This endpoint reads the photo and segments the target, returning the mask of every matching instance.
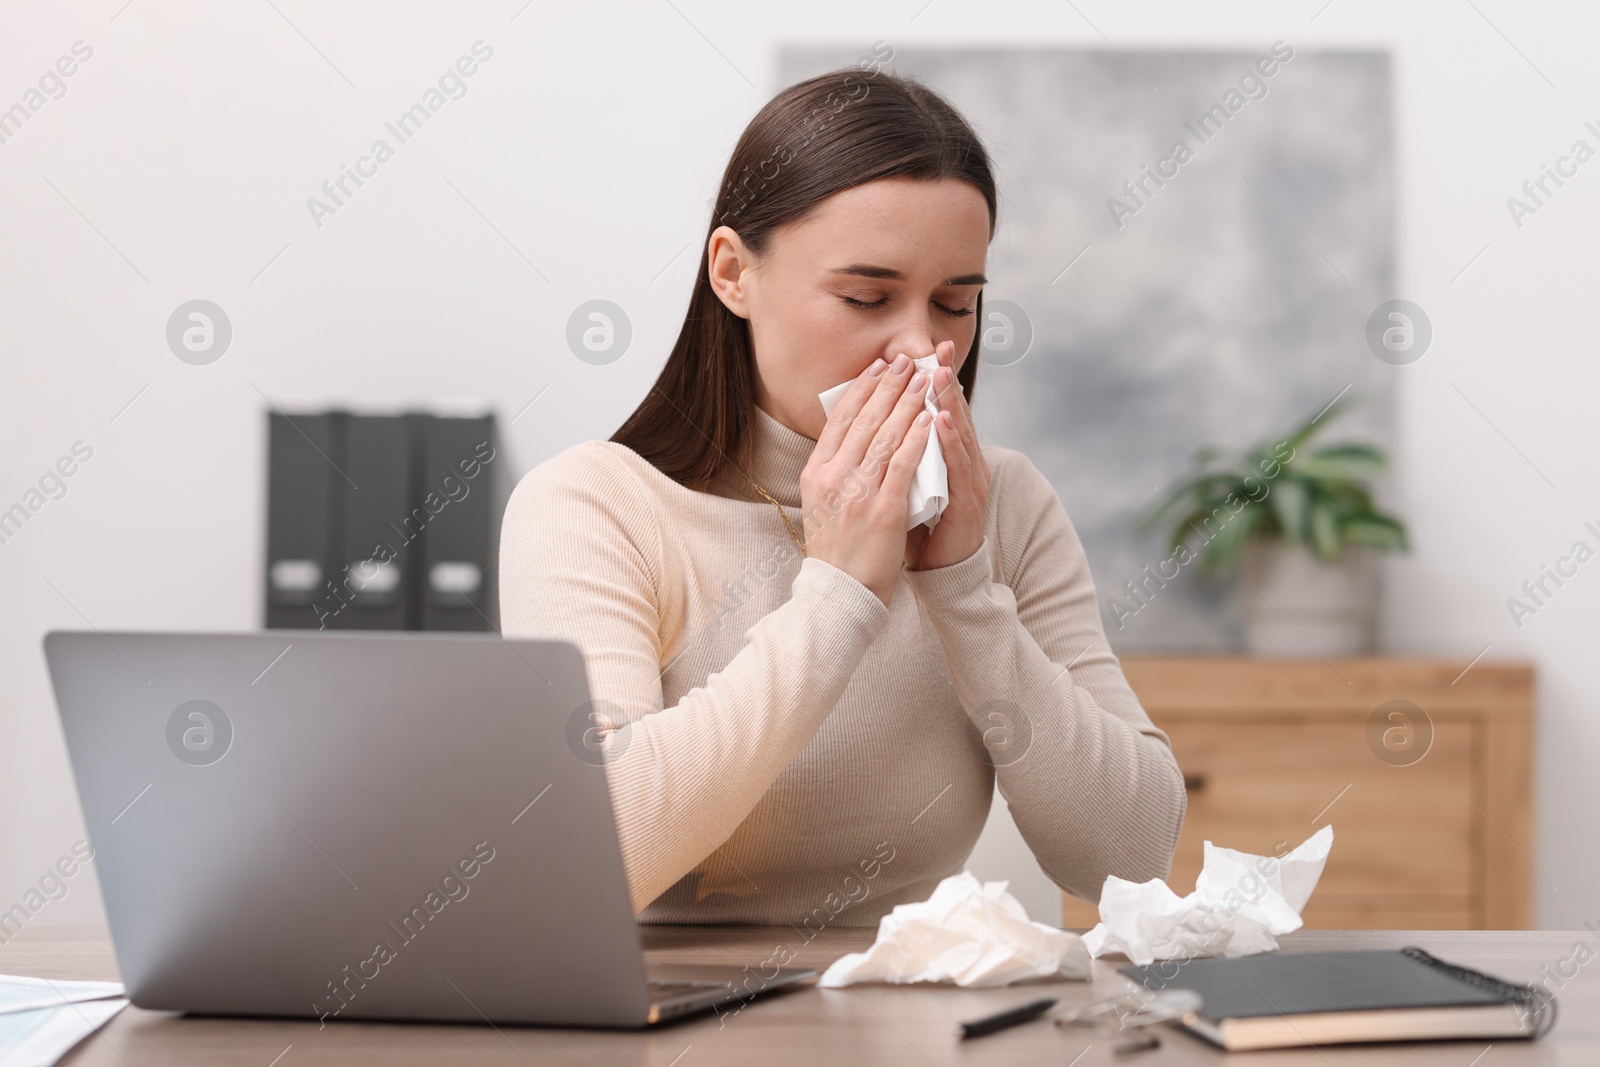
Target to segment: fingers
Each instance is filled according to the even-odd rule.
[[[940,437],[941,447],[948,449],[958,443],[974,470],[981,471],[986,480],[989,476],[989,468],[978,439],[970,407],[955,375],[953,365],[941,357],[941,369],[937,371],[934,386],[941,415],[934,426]]]
[[[972,474],[972,465],[971,455],[954,423],[951,413],[942,410],[932,423],[933,432],[938,435],[951,489],[951,498],[953,500],[955,487],[968,484]]]
[[[813,453],[818,462],[826,462],[833,458],[855,418],[870,397],[874,395],[880,375],[887,369],[887,365],[881,358],[876,360],[859,374],[854,383],[837,402],[828,417]]]
[[[915,416],[905,433],[904,438],[885,466],[880,495],[883,499],[897,502],[902,509],[906,508],[912,479],[925,451],[928,436],[932,429],[932,417],[924,410]],[[902,520],[906,512],[902,510]]]
[[[914,416],[921,395],[908,390],[908,382],[922,373],[916,371],[909,358],[901,354],[878,378],[877,386],[854,417],[834,457],[854,467],[862,467],[869,477],[876,476],[884,460],[899,440],[899,436]],[[888,440],[886,444],[879,444],[875,463],[863,464],[869,448],[881,431]],[[903,414],[902,405],[911,405],[910,414]],[[920,388],[925,388],[927,379],[924,375]],[[899,412],[903,417],[891,419]]]
[[[940,366],[935,372],[935,398],[941,410],[948,410],[964,402],[965,398],[958,382],[953,361],[953,344],[947,341],[940,344],[936,350]]]
[[[930,383],[929,376],[921,371],[912,374],[889,416],[873,437],[861,467],[863,474],[871,481],[882,475],[883,467],[901,443],[916,417],[926,409],[926,397]],[[930,423],[929,432],[933,432]]]

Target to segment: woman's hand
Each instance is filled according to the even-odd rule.
[[[940,342],[936,350],[940,367],[934,372],[933,385],[941,414],[933,420],[948,471],[949,500],[932,532],[921,525],[907,535],[905,562],[911,570],[929,570],[963,562],[979,549],[986,533],[991,472],[979,445],[969,405],[955,377],[953,341]]]
[[[932,429],[923,401],[929,381],[902,353],[891,366],[879,359],[864,371],[834,407],[800,479],[807,555],[830,563],[857,579],[888,605],[905,560],[910,485]]]

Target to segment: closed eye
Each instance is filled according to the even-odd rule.
[[[842,296],[841,299],[850,306],[862,309],[877,309],[886,305],[888,301],[887,295],[874,302],[868,302],[847,296]],[[957,309],[947,307],[934,300],[934,305],[942,312],[950,317],[959,318],[966,317],[974,314],[974,309]]]

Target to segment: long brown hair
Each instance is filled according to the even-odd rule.
[[[754,369],[748,323],[723,304],[709,283],[709,236],[720,224],[732,227],[755,256],[766,254],[775,229],[803,218],[820,202],[838,192],[884,178],[960,179],[979,189],[988,204],[991,240],[996,227],[997,197],[988,155],[972,126],[940,94],[918,82],[865,63],[862,68],[843,68],[794,84],[770,100],[747,125],[730,157],[702,247],[702,256],[683,325],[665,365],[647,396],[610,439],[637,452],[670,478],[690,488],[703,489],[739,450],[747,432],[754,400]],[[982,330],[980,325],[957,379],[970,402],[975,384]],[[984,322],[980,293],[976,322]]]

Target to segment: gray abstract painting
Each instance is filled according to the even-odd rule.
[[[1362,440],[1393,449],[1395,366],[1376,358],[1367,341],[1368,316],[1396,294],[1390,57],[1379,50],[1306,51],[1280,41],[1236,50],[896,49],[887,67],[937,88],[971,120],[992,153],[1001,192],[1000,226],[990,256],[984,329],[993,340],[978,377],[975,413],[983,440],[1024,451],[1053,483],[1086,547],[1111,642],[1118,651],[1231,651],[1241,646],[1237,581],[1203,578],[1194,565],[1136,601],[1125,586],[1168,555],[1157,537],[1134,534],[1135,521],[1187,471],[1190,454],[1205,444],[1239,449],[1286,432],[1342,394],[1352,403],[1315,441]],[[862,61],[873,45],[780,49],[781,85]]]

